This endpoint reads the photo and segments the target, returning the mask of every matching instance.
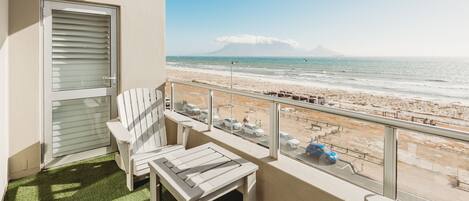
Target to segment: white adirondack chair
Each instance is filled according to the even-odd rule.
[[[171,112],[165,110],[164,99],[160,90],[148,88],[136,88],[124,92],[117,97],[118,110],[120,119],[111,120],[106,124],[115,138],[118,146],[119,153],[116,154],[116,161],[121,169],[126,172],[127,187],[133,192],[134,180],[134,176],[143,176],[149,174],[149,169],[148,162],[166,156],[170,153],[175,153],[185,150],[187,139],[191,126],[184,122],[178,120],[171,116]],[[170,118],[178,123],[177,136],[177,145],[168,145],[167,140],[165,124],[165,118]]]

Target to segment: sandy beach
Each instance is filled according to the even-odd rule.
[[[461,142],[455,140],[404,131],[400,131],[399,135],[398,168],[398,186],[404,191],[409,188],[411,192],[417,192],[423,198],[437,198],[441,200],[462,201],[469,196],[469,192],[456,188],[457,180],[469,183],[469,143]],[[283,105],[280,122],[280,129],[301,142],[300,146],[305,147],[312,140],[331,146],[333,150],[339,153],[341,159],[347,164],[351,164],[356,174],[375,182],[382,184],[383,170],[382,163],[384,126],[299,108],[293,106]],[[289,91],[301,95],[312,95],[325,97],[327,106],[394,118],[409,121],[421,122],[425,119],[432,120],[438,126],[469,131],[469,107],[459,103],[448,103],[417,99],[398,97],[382,94],[374,94],[365,92],[323,88],[313,85],[309,86],[289,84],[279,81],[263,80],[239,76],[232,78],[233,88],[247,90],[261,93],[269,91]],[[268,110],[270,106],[267,102],[240,96],[232,96],[217,91],[214,95],[214,107],[221,119],[231,116],[241,121],[245,118],[261,127],[267,135],[269,131],[269,119]],[[198,71],[193,71],[168,68],[168,75],[169,79],[193,81],[222,86],[230,86],[231,78],[227,76]],[[207,103],[206,90],[180,85],[176,85],[176,102],[186,101],[194,104],[202,109],[206,108]],[[286,153],[302,154],[287,150],[283,147]],[[344,176],[344,179],[353,180],[354,177]],[[233,104],[233,108],[227,106]]]

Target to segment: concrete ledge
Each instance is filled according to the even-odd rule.
[[[188,147],[194,147],[209,142],[213,142],[225,148],[258,165],[260,169],[257,174],[258,179],[257,188],[258,199],[268,201],[278,201],[293,200],[297,201],[324,200],[346,200],[355,201],[360,200],[387,200],[387,198],[355,185],[295,160],[281,154],[278,160],[274,160],[269,157],[269,150],[265,148],[236,136],[215,128],[208,132],[206,125],[179,114],[182,119],[193,121],[193,129],[189,136]],[[176,124],[168,120],[166,123],[167,127],[168,139],[175,140],[175,130]]]

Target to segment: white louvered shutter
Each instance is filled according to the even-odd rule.
[[[110,51],[111,21],[110,16],[66,11],[52,10],[52,62],[51,87],[53,92],[101,88],[107,88],[111,86],[111,80],[102,78],[111,77],[111,55]],[[57,157],[80,152],[110,145],[110,136],[105,123],[110,119],[111,109],[111,96],[101,96],[103,97],[82,98],[52,101],[52,151],[53,157]]]

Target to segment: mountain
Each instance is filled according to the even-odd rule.
[[[308,52],[307,56],[308,55],[311,57],[340,57],[344,56],[344,55],[340,53],[326,48],[321,46],[319,46],[314,49],[309,51]]]
[[[206,56],[242,56],[263,57],[267,56],[278,57],[336,57],[343,56],[343,54],[337,52],[326,48],[325,47],[319,46],[312,50],[306,50],[295,47],[285,43],[263,43],[253,44],[233,43],[229,43],[224,46],[220,49],[203,55]]]

